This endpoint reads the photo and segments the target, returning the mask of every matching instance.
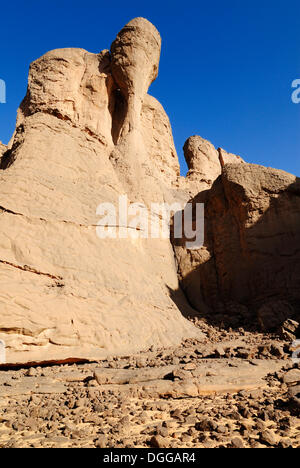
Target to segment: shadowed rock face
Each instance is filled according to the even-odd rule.
[[[197,194],[192,203],[205,202],[205,243],[201,249],[189,252],[181,245],[175,247],[182,284],[190,303],[200,311],[209,307],[213,313],[243,313],[245,305],[254,315],[257,311],[262,320],[265,316],[268,321],[268,328],[279,326],[278,319],[283,323],[285,319],[299,316],[300,296],[300,252],[299,248],[300,230],[300,189],[299,178],[282,171],[249,164],[227,164],[209,192]]]
[[[212,143],[198,135],[193,135],[187,139],[183,147],[185,159],[189,170],[185,178],[181,178],[180,182],[180,186],[193,197],[199,193],[210,189],[215,181],[221,174],[223,165],[230,163],[243,163],[244,161],[241,157],[227,152],[220,148],[216,149]]]

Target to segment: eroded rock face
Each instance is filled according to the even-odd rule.
[[[110,202],[118,209],[119,196],[126,194],[129,201],[156,202],[174,197],[172,185],[176,182],[179,167],[168,118],[159,103],[147,94],[148,86],[157,73],[159,54],[158,37],[153,26],[139,19],[126,28],[126,37],[133,46],[127,57],[132,53],[133,69],[121,66],[121,76],[127,76],[128,95],[138,98],[140,109],[133,119],[139,121],[135,129],[118,142],[115,138],[118,128],[132,119],[129,103],[121,119],[119,86],[111,72],[109,51],[93,55],[79,48],[51,51],[31,65],[27,95],[20,107],[14,137],[1,163],[0,179],[1,191],[0,278],[0,338],[5,342],[7,363],[35,362],[70,359],[98,359],[111,354],[127,354],[154,346],[166,346],[180,342],[185,337],[199,336],[199,332],[182,315],[169,293],[179,288],[172,247],[168,239],[99,239],[95,233],[99,217],[96,212],[99,203]],[[135,79],[135,68],[145,67],[145,82],[135,81],[130,89],[130,78]],[[182,306],[187,315],[194,313],[181,294]],[[143,50],[149,40],[154,41],[152,49]],[[119,62],[115,46],[115,65]],[[131,169],[122,176],[124,167]]]
[[[300,254],[299,249],[300,227],[300,187],[299,178],[282,171],[251,164],[227,164],[223,169],[222,174],[214,183],[211,190],[197,195],[192,202],[205,202],[205,242],[203,248],[187,252],[182,244],[175,247],[183,287],[192,305],[202,312],[208,308],[214,313],[243,313],[244,306],[254,314],[258,312],[261,319],[264,319],[264,328],[275,328],[279,325],[278,320],[283,322],[288,318],[299,316],[300,294]]]
[[[8,146],[4,145],[0,140],[0,159],[5,151],[6,151],[7,147]]]
[[[180,179],[180,187],[182,188],[192,196],[210,189],[215,180],[221,175],[222,168],[225,164],[232,163],[241,163],[245,161],[242,158],[226,151],[220,148],[216,149],[212,143],[198,135],[195,135],[188,138],[185,143],[183,149],[186,162],[189,170],[185,178]]]
[[[125,136],[127,132],[139,128],[142,103],[150,85],[156,78],[158,74],[158,70],[161,46],[161,39],[158,31],[149,21],[143,18],[136,18],[131,21],[120,31],[111,47],[111,66],[112,74],[115,80],[126,100],[128,105],[128,109],[125,121],[121,130],[121,136]]]
[[[221,169],[218,152],[212,144],[207,140],[197,135],[194,135],[187,139],[183,148],[185,157],[189,169],[188,178],[193,173],[197,173],[197,179],[206,183],[209,188],[212,184],[221,173]]]
[[[81,49],[57,49],[49,52],[31,64],[29,74],[28,87],[29,91],[20,108],[17,125],[21,124],[24,118],[40,112],[57,117],[68,122],[95,137],[105,146],[112,145],[112,115],[114,106],[113,93],[116,86],[110,72],[110,55],[107,49],[98,54],[93,54]]]
[[[147,94],[144,99],[142,109],[142,127],[141,131],[147,153],[147,157],[152,163],[152,164],[156,179],[163,180],[165,186],[173,187],[176,185],[180,172],[179,162],[176,150],[174,145],[171,126],[168,118],[161,104],[153,97]]]
[[[244,163],[245,161],[239,156],[228,152],[221,148],[218,148],[218,152],[220,164],[222,168],[227,164],[235,164]]]
[[[114,137],[116,145],[110,155],[110,160],[123,184],[129,187],[132,194],[136,201],[142,200],[148,207],[153,199],[163,201],[162,190],[159,181],[153,179],[150,183],[148,174],[152,172],[151,162],[149,165],[149,153],[147,147],[149,143],[141,127],[141,116],[143,104],[145,102],[149,86],[157,78],[161,44],[161,38],[155,27],[147,20],[143,18],[136,18],[131,21],[120,31],[111,47],[111,67],[112,75],[119,88],[120,95],[124,101],[122,116],[118,115],[118,132]]]

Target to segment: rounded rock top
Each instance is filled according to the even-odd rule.
[[[157,42],[160,47],[161,41],[161,37],[159,32],[157,29],[150,21],[143,17],[136,17],[130,21],[123,27],[119,33],[120,34],[121,32],[131,28],[136,29],[141,29],[145,32],[149,32],[150,33],[154,36],[157,41]]]

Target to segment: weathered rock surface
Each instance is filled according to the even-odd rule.
[[[138,382],[143,382],[147,381],[163,379],[170,374],[175,370],[175,366],[163,366],[165,367],[149,368],[142,368],[138,370],[124,369],[123,370],[107,369],[104,368],[95,370],[94,375],[95,379],[99,385],[118,384],[130,384]]]
[[[7,150],[7,146],[5,145],[0,141],[0,158],[2,157],[3,153]]]
[[[291,386],[289,389],[288,395],[289,395],[291,402],[294,406],[299,416],[300,414],[300,385],[294,385],[296,386]]]
[[[175,247],[181,279],[181,283],[191,304],[202,312],[209,309],[215,313],[228,314],[238,314],[257,313],[265,329],[276,328],[286,320],[299,317],[300,295],[300,253],[299,249],[300,227],[300,185],[299,178],[282,171],[251,164],[227,164],[223,169],[222,174],[215,182],[210,191],[200,193],[193,199],[193,203],[205,202],[205,239],[204,246],[198,250],[188,251],[178,241]]]
[[[55,116],[60,119],[79,129],[93,137],[105,146],[113,145],[111,132],[112,126],[112,114],[114,106],[113,95],[116,86],[110,72],[110,55],[107,49],[98,54],[90,53],[82,49],[57,49],[49,52],[31,64],[29,74],[27,94],[20,108],[18,117],[17,126],[21,126],[25,118],[40,113]]]
[[[288,394],[292,408],[299,416],[300,414],[300,367],[297,368],[295,367],[284,374],[283,378],[283,382],[288,386]]]
[[[300,384],[300,369],[295,369],[297,368],[289,370],[283,377],[283,382],[289,385]]]
[[[189,170],[187,177],[191,177],[192,173],[197,173],[197,179],[207,184],[209,188],[221,173],[221,168],[218,151],[215,148],[210,142],[197,135],[189,137],[185,143],[183,148],[184,150],[184,154]]]
[[[135,130],[139,127],[142,104],[145,96],[151,83],[157,78],[161,47],[161,39],[158,31],[149,21],[143,18],[135,18],[128,23],[119,33],[116,38],[111,47],[111,69],[114,79],[127,102],[127,114],[119,136],[123,137],[128,133]]]
[[[108,369],[96,370],[94,375],[96,380],[101,387],[101,391],[118,391],[132,396],[137,395],[147,396],[149,398],[173,398],[196,397],[202,395],[207,395],[223,393],[236,393],[243,390],[252,390],[266,387],[265,377],[269,374],[282,369],[283,365],[283,361],[255,360],[251,363],[240,360],[235,360],[234,365],[230,366],[231,362],[227,360],[221,361],[212,359],[201,361],[193,370],[180,372],[174,366],[160,367],[152,369],[141,369],[134,371],[130,370]]]
[[[1,161],[0,181],[1,185],[0,288],[0,337],[6,344],[6,357],[8,363],[51,361],[73,358],[96,359],[112,354],[126,354],[151,347],[178,344],[183,338],[195,336],[199,333],[183,316],[170,296],[170,291],[179,289],[172,247],[168,239],[99,239],[95,233],[99,217],[96,213],[98,204],[109,202],[118,208],[119,196],[126,194],[129,202],[136,201],[148,205],[152,202],[173,201],[175,194],[174,187],[180,171],[168,118],[160,104],[147,94],[148,86],[157,74],[160,49],[159,34],[149,21],[137,18],[122,30],[112,48],[112,65],[110,53],[106,50],[96,55],[80,49],[66,49],[49,52],[31,65],[30,69],[27,94],[19,110],[14,138]],[[193,313],[183,296],[178,292],[187,315]],[[135,230],[129,223],[129,233]]]
[[[180,174],[180,168],[176,150],[174,144],[171,126],[168,118],[161,104],[153,97],[147,94],[143,100],[141,120],[142,124],[141,131],[144,144],[147,154],[147,158],[152,164],[152,168],[153,176],[158,180],[162,180],[167,187],[177,187],[177,181]]]
[[[228,152],[221,148],[218,148],[218,151],[220,164],[222,168],[227,164],[235,164],[244,163],[245,161],[239,156]]]
[[[220,148],[216,149],[212,143],[198,135],[195,135],[188,138],[185,143],[183,149],[186,162],[189,170],[185,178],[180,178],[180,188],[182,188],[192,196],[196,195],[200,192],[204,192],[210,189],[215,181],[221,174],[222,168],[225,164],[232,163],[243,163],[244,161],[241,157],[227,152]]]

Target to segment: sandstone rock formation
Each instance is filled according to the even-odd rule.
[[[3,154],[6,150],[7,149],[6,145],[4,145],[0,140],[0,161]]]
[[[239,156],[228,152],[221,148],[218,148],[219,160],[222,168],[227,164],[235,164],[244,163],[245,161]]]
[[[191,304],[200,311],[211,310],[212,313],[233,314],[258,314],[264,329],[275,329],[287,319],[299,317],[300,295],[300,253],[299,249],[300,227],[300,185],[299,178],[285,172],[252,164],[227,164],[223,167],[222,174],[215,182],[210,191],[200,193],[193,199],[193,203],[205,202],[205,242],[203,247],[194,251],[187,251],[182,243],[175,246],[182,286]]]
[[[148,174],[152,173],[151,160],[149,162],[149,151],[146,146],[149,142],[147,136],[143,135],[141,115],[142,110],[149,86],[157,78],[161,46],[161,38],[156,28],[147,20],[143,18],[135,18],[126,25],[119,33],[111,46],[111,71],[118,88],[118,100],[122,100],[121,105],[117,106],[114,125],[115,129],[114,138],[116,145],[110,155],[110,160],[122,183],[130,186],[132,197],[137,201],[144,200],[147,205],[151,201],[163,201],[164,197],[162,194],[163,190],[159,181],[155,177],[150,180]]]
[[[119,196],[126,194],[129,200],[147,204],[174,199],[179,166],[168,119],[161,105],[147,93],[148,86],[157,74],[160,49],[160,35],[149,22],[141,18],[132,21],[121,31],[112,47],[112,55],[106,50],[97,55],[78,49],[66,49],[49,52],[30,66],[27,94],[19,109],[14,137],[1,162],[0,181],[1,185],[0,288],[0,338],[5,342],[7,363],[35,362],[70,359],[98,359],[111,354],[126,354],[153,346],[165,346],[178,343],[185,337],[199,336],[199,332],[183,316],[170,296],[170,292],[179,289],[172,247],[168,239],[129,238],[125,239],[99,239],[95,233],[99,218],[96,212],[98,204],[110,202],[118,208]],[[179,290],[182,309],[187,315],[193,313]]]
[[[141,111],[144,98],[151,83],[157,78],[161,46],[161,39],[158,31],[149,21],[143,18],[136,18],[131,21],[120,31],[111,47],[111,69],[113,77],[126,101],[127,107],[127,114],[120,132],[121,138],[130,132],[139,128]]]
[[[181,178],[180,183],[180,188],[194,196],[211,188],[213,183],[221,174],[222,168],[225,164],[232,163],[243,163],[244,161],[241,157],[227,152],[220,148],[216,149],[212,144],[212,143],[198,135],[195,135],[188,138],[183,147],[185,159],[189,170],[185,178]]]
[[[187,177],[189,177],[195,173],[199,181],[206,183],[209,189],[213,183],[221,173],[221,169],[218,152],[210,142],[197,135],[194,135],[187,139],[183,148],[185,157],[189,170]]]
[[[213,145],[199,136],[190,137],[183,147],[189,171],[186,177],[181,177],[169,119],[159,102],[146,92],[158,73],[161,39],[155,27],[144,18],[135,18],[120,31],[110,49],[94,54],[81,49],[53,50],[31,64],[26,97],[19,108],[15,132],[8,146],[0,144],[0,207],[2,227],[0,237],[0,341],[3,345],[0,361],[16,363],[101,359],[113,355],[126,355],[151,348],[177,345],[185,338],[203,338],[202,333],[184,318],[198,313],[258,316],[263,329],[279,328],[284,337],[296,336],[300,302],[299,199],[299,179],[284,172],[245,163],[241,158]],[[148,238],[150,221],[160,221],[160,212],[148,213],[148,225],[135,225],[134,219],[118,218],[120,195],[141,209],[149,209],[152,204],[177,203],[180,211],[191,197],[193,204],[205,202],[205,238],[203,248],[187,250],[184,240],[178,239],[172,244],[169,238]],[[108,202],[116,211],[108,226],[102,209]]]
[[[173,188],[177,187],[177,183],[180,173],[180,169],[176,150],[174,145],[171,126],[168,118],[161,104],[153,97],[147,94],[144,99],[142,109],[142,125],[141,132],[147,154],[147,160],[150,161],[153,174],[156,180],[162,180],[165,186]]]

